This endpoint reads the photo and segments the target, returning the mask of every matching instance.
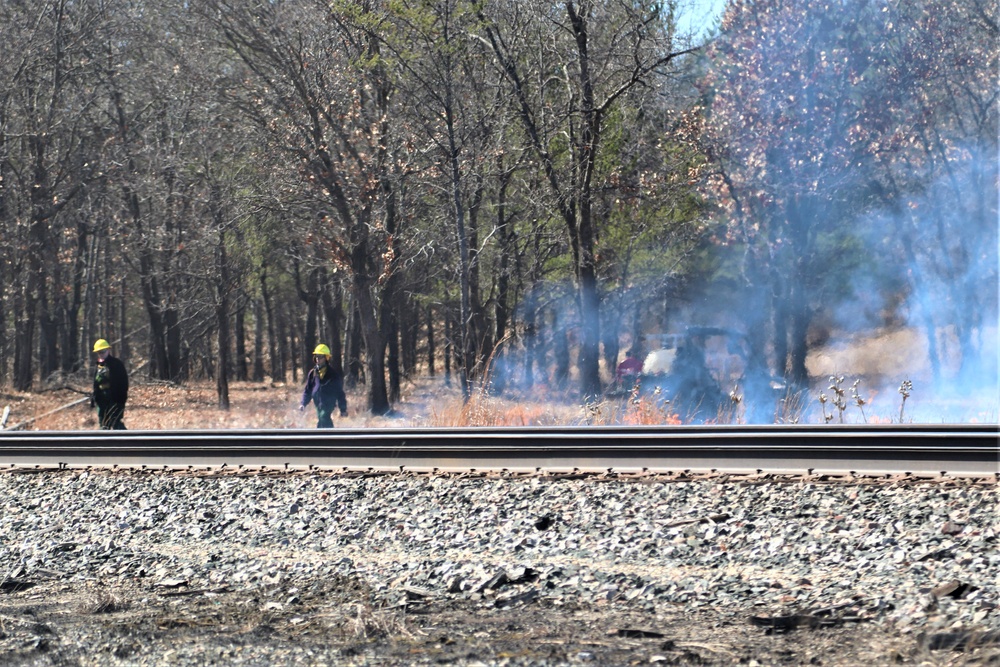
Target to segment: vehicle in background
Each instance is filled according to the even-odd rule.
[[[711,420],[736,407],[736,396],[742,401],[742,394],[748,391],[755,404],[751,410],[765,409],[785,387],[783,382],[771,377],[763,363],[754,364],[752,351],[744,334],[735,330],[717,327],[691,326],[683,332],[648,336],[646,342],[657,346],[646,354],[635,386],[620,388],[625,391],[637,389],[640,394],[656,396],[661,401],[669,401],[683,418],[695,420]]]

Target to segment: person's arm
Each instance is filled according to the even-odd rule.
[[[313,397],[312,394],[312,385],[314,374],[312,370],[310,370],[307,376],[307,378],[300,403],[300,410],[302,410],[309,404]]]
[[[336,395],[341,417],[347,417],[347,406],[346,395],[343,388],[343,378],[339,375],[336,379]]]
[[[128,393],[128,376],[122,361],[116,358],[112,357],[108,359],[109,380],[111,384],[111,394],[115,403],[126,404]]]

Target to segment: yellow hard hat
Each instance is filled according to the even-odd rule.
[[[93,348],[93,352],[98,352],[106,349],[110,349],[111,347],[107,340],[103,339],[98,339],[94,344]]]
[[[323,355],[328,357],[332,355],[330,348],[324,344],[317,345],[312,354],[315,355]]]

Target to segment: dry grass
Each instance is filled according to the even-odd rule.
[[[408,628],[404,612],[400,609],[376,609],[366,603],[357,603],[355,607],[355,614],[346,621],[345,628],[348,635],[356,639],[379,639],[389,637],[412,637],[413,633]]]
[[[94,592],[91,598],[82,603],[81,612],[85,614],[110,614],[128,610],[131,606],[130,601],[120,593],[104,588]]]
[[[229,411],[220,409],[214,384],[204,383],[176,386],[133,380],[124,421],[129,430],[315,428],[316,416],[312,406],[300,413],[301,386],[283,383],[231,383]],[[584,419],[584,410],[567,396],[553,398],[542,389],[516,397],[496,397],[479,392],[467,403],[463,402],[457,383],[447,384],[439,378],[421,378],[403,388],[403,397],[388,416],[374,416],[366,412],[364,388],[347,392],[348,417],[334,417],[335,426],[353,428],[396,428],[416,426],[446,427],[555,425],[581,423]],[[55,408],[76,402],[84,393],[61,389],[36,393],[7,394],[0,397],[12,410],[8,426],[27,422],[26,430],[93,430],[97,428],[96,411],[84,403],[53,412]]]
[[[999,407],[996,396],[958,397],[934,386],[926,376],[926,345],[913,330],[892,330],[845,338],[810,352],[807,365],[817,384],[809,393],[789,393],[768,405],[752,405],[754,397],[742,395],[742,387],[722,387],[731,397],[716,414],[700,419],[709,424],[745,424],[751,412],[757,421],[769,423],[997,423]],[[573,395],[574,386],[564,390],[545,385],[499,397],[478,390],[469,402],[463,402],[458,382],[424,376],[404,386],[402,399],[390,415],[376,417],[367,413],[364,388],[348,393],[349,417],[335,419],[336,426],[359,428],[533,426],[560,425],[652,425],[692,423],[692,412],[654,395],[608,398],[583,406]],[[174,386],[147,382],[135,377],[124,421],[130,430],[315,428],[316,419],[313,407],[299,413],[301,382],[235,382],[230,385],[230,410],[220,410],[213,382]],[[78,377],[59,380],[80,388],[76,391],[64,389],[31,393],[0,393],[0,408],[11,406],[7,426],[28,422],[27,428],[37,430],[96,430],[96,411],[83,404],[51,412],[86,396],[86,381]],[[995,329],[982,335],[989,340],[996,340]],[[820,402],[824,392],[828,403]]]
[[[335,419],[337,427],[360,428],[549,426],[576,425],[673,425],[694,422],[691,412],[654,394],[607,398],[582,406],[570,390],[558,390],[545,386],[498,396],[477,390],[468,402],[464,402],[457,382],[447,383],[442,378],[422,377],[404,386],[403,396],[390,415],[376,417],[367,413],[364,388],[348,393],[349,416]],[[935,387],[913,383],[896,388],[868,388],[865,381],[837,374],[810,393],[789,393],[776,399],[773,405],[750,406],[738,387],[733,387],[728,400],[716,414],[698,420],[710,424],[746,424],[749,408],[758,407],[756,421],[768,423],[944,423],[997,423],[996,397],[948,401],[933,397]],[[315,428],[315,408],[298,411],[301,389],[298,383],[237,382],[230,385],[230,410],[220,410],[214,385],[208,382],[177,386],[145,382],[134,379],[124,421],[129,430]],[[51,391],[0,394],[0,409],[10,405],[11,413],[6,426],[25,424],[28,430],[96,430],[96,411],[84,403],[72,405],[87,394],[63,388]]]
[[[137,606],[141,607],[143,604],[142,599],[147,595],[133,583],[119,584],[87,582],[79,593],[73,606],[81,615],[109,615],[132,610]]]
[[[642,396],[634,392],[625,400],[606,400],[588,406],[589,418],[588,425],[675,425],[684,423],[683,419],[673,408],[670,403],[660,400],[657,395]]]
[[[534,402],[524,402],[490,396],[484,393],[479,393],[472,396],[468,402],[463,402],[460,397],[440,402],[432,406],[427,422],[429,426],[444,427],[531,426],[560,425],[579,422],[582,412],[580,407],[558,403],[550,404]]]
[[[691,412],[654,394],[609,398],[582,405],[568,392],[554,392],[545,388],[499,397],[476,391],[468,402],[463,402],[459,389],[432,378],[423,378],[405,387],[403,397],[388,416],[373,416],[365,411],[366,399],[362,392],[348,392],[349,416],[333,419],[337,427],[358,428],[455,427],[509,427],[583,425],[676,425],[694,422]],[[124,421],[129,430],[315,428],[315,408],[299,412],[300,388],[286,384],[260,383],[234,383],[230,389],[230,410],[220,410],[214,386],[207,383],[181,386],[136,383],[131,390]],[[866,404],[859,407],[849,396],[840,408],[835,408],[829,396],[825,406],[818,400],[817,395],[789,394],[778,399],[774,405],[763,406],[759,418],[769,423],[824,423],[824,408],[827,423],[898,423],[901,411],[899,400],[893,405],[887,391],[875,402],[876,392],[865,396]],[[5,405],[12,407],[8,426],[26,422],[26,430],[96,430],[96,411],[86,404],[72,405],[82,394],[66,390],[0,395],[0,409]],[[746,424],[747,404],[735,392],[716,414],[698,421],[709,424]],[[996,413],[979,412],[959,422],[996,423]],[[910,422],[910,403],[906,403],[906,419]]]
[[[220,429],[313,428],[317,419],[312,406],[304,412],[298,412],[301,388],[281,383],[233,383],[230,387],[230,410],[220,410],[214,385],[206,383],[177,386],[161,384],[145,384],[140,380],[132,380],[124,421],[129,430],[202,429]],[[8,426],[40,417],[26,427],[31,430],[93,430],[97,428],[96,411],[84,403],[46,415],[53,408],[74,402],[82,393],[63,390],[27,394],[9,394],[4,397],[6,404],[12,406]],[[348,395],[350,418],[336,420],[338,425],[363,425],[364,417],[359,416],[358,408],[363,405],[363,395]]]

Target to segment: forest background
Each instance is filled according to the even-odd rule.
[[[872,330],[919,331],[927,384],[944,396],[997,392],[998,216],[998,7],[988,0],[732,0],[712,29],[677,28],[685,6],[632,1],[302,0],[121,0],[8,2],[0,3],[0,230],[0,383],[18,392],[89,382],[93,339],[108,338],[137,381],[214,382],[219,407],[228,410],[230,381],[299,381],[317,342],[329,344],[350,388],[365,391],[367,412],[390,413],[407,377],[453,376],[466,400],[482,389],[508,396],[564,395],[582,403],[603,395],[626,348],[653,348],[659,336],[701,324],[744,331],[751,360],[796,390],[827,382],[809,373],[808,355],[835,337]],[[901,351],[895,384],[916,370]]]

